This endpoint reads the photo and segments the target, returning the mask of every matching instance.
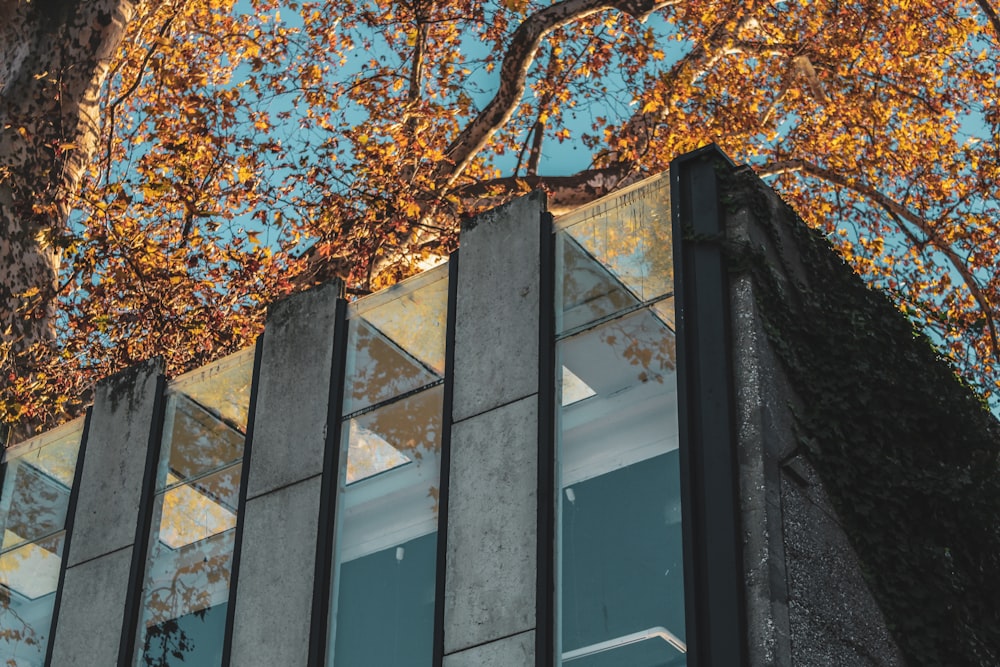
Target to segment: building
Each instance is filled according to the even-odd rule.
[[[14,666],[232,665],[513,667],[518,666],[630,667],[778,665],[901,665],[914,656],[913,636],[930,637],[927,657],[940,648],[933,628],[903,629],[886,598],[862,517],[881,530],[880,515],[908,530],[891,507],[916,501],[883,479],[876,494],[862,475],[841,475],[837,450],[865,437],[876,457],[892,458],[896,441],[922,452],[905,425],[871,430],[868,423],[896,409],[889,403],[864,403],[878,395],[868,379],[934,373],[937,385],[907,386],[911,405],[952,434],[956,444],[934,461],[968,474],[969,461],[997,456],[997,426],[920,339],[890,343],[912,362],[865,357],[867,328],[840,329],[838,324],[883,319],[877,335],[910,327],[886,301],[830,309],[811,293],[841,285],[836,294],[871,294],[769,190],[711,148],[676,159],[670,171],[553,221],[536,192],[468,222],[451,261],[384,291],[347,304],[337,284],[317,288],[274,305],[257,346],[168,382],[157,360],[146,362],[101,383],[86,417],[6,451],[2,485],[0,652]],[[990,643],[989,604],[982,624],[942,625],[943,642]],[[955,500],[1000,498],[995,482],[973,476]],[[935,575],[916,562],[899,562],[899,582]],[[975,544],[1000,531],[987,524],[965,536]],[[838,351],[839,339],[860,340],[857,350]],[[942,546],[957,554],[968,546],[957,539]],[[868,453],[848,448],[847,460],[867,460]]]

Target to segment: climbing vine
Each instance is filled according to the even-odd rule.
[[[833,250],[823,235],[805,225],[786,205],[772,206],[773,195],[747,170],[727,176],[730,209],[746,209],[778,253],[768,255],[748,247],[735,248],[733,265],[750,274],[767,335],[800,401],[793,409],[800,444],[818,471],[861,562],[870,587],[900,647],[912,665],[1000,665],[1000,423],[934,347],[882,293],[870,290]]]

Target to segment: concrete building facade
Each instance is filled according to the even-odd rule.
[[[544,195],[534,192],[464,224],[459,251],[444,265],[350,304],[335,284],[310,290],[273,306],[258,346],[168,382],[155,360],[101,382],[86,418],[6,451],[2,488],[0,655],[20,667],[118,665],[496,667],[567,665],[582,667],[905,664],[822,482],[801,448],[794,420],[796,393],[769,338],[752,274],[738,270],[733,247],[758,248],[762,256],[794,252],[773,247],[749,208],[728,197],[735,168],[712,148],[676,160],[671,171],[555,220],[546,212]],[[790,216],[764,186],[757,185],[781,230]]]

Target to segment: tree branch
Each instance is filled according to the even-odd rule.
[[[986,15],[992,27],[996,39],[1000,42],[1000,16],[990,3],[989,0],[975,0],[977,5],[979,6]]]
[[[144,77],[146,68],[157,50],[161,42],[166,36],[171,24],[180,10],[176,10],[173,14],[168,17],[159,29],[158,34],[145,54],[140,64],[138,72],[132,84],[114,100],[109,104],[106,112],[108,117],[107,125],[109,129],[105,157],[106,164],[105,183],[110,183],[110,175],[112,159],[112,146],[114,135],[114,126],[116,109],[125,100],[135,92]]]
[[[490,197],[495,197],[497,205],[509,199],[511,193],[516,192],[526,186],[532,189],[541,188],[549,194],[547,210],[555,215],[573,210],[613,191],[637,181],[643,176],[631,162],[617,162],[603,168],[585,170],[569,176],[539,176],[531,175],[524,177],[512,176],[471,183],[455,190],[455,194],[461,198],[471,200],[480,205],[490,202]]]
[[[424,75],[424,55],[427,37],[427,22],[422,12],[419,8],[416,12],[416,33],[412,57],[410,77],[407,99],[407,111],[411,112],[420,100]],[[411,132],[416,131],[416,116],[411,116],[407,122]]]
[[[554,29],[604,10],[617,9],[641,21],[651,12],[680,1],[657,2],[653,0],[564,0],[539,11],[525,19],[514,33],[500,70],[500,86],[495,96],[452,142],[445,151],[445,159],[439,168],[437,179],[447,187],[451,186],[496,130],[504,125],[514,113],[524,92],[527,74],[543,38]]]
[[[870,200],[883,209],[896,221],[903,220],[913,225],[923,233],[929,242],[947,257],[950,263],[963,280],[983,314],[987,324],[994,359],[1000,362],[1000,345],[996,325],[989,300],[965,262],[951,246],[940,238],[928,221],[873,187],[856,181],[836,172],[802,159],[792,159],[767,165],[756,171],[760,177],[799,172],[819,178],[852,191]],[[911,235],[903,228],[904,234]]]

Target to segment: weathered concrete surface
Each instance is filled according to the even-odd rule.
[[[884,619],[861,574],[861,566],[814,471],[803,457],[796,457],[785,469],[781,485],[788,584],[792,664],[820,667],[838,667],[845,665],[860,667],[892,667],[906,665],[903,657],[888,632]]]
[[[325,448],[335,325],[336,302],[340,294],[339,284],[328,284],[283,300],[271,308],[265,328],[251,458],[249,468],[247,497],[252,498],[321,473]]]
[[[61,608],[54,636],[52,665],[62,667],[79,667],[112,666],[117,664],[124,609],[133,549],[129,547],[68,569],[65,578]]]
[[[459,263],[454,375],[456,388],[452,416],[456,422],[536,392],[538,379],[539,247],[540,227],[545,209],[544,193],[535,192],[479,216],[462,229]]]
[[[152,360],[140,364],[99,383],[95,390],[95,399],[81,477],[73,534],[67,560],[67,568],[133,544],[135,537],[148,445],[155,418],[154,414],[157,379],[164,371],[161,360]],[[127,587],[127,573],[124,578],[107,582],[107,586]],[[65,596],[63,604],[71,603],[71,598]]]
[[[299,294],[276,304],[270,311],[263,338],[257,399],[241,548],[240,567],[236,587],[232,665],[307,665],[322,471],[327,438],[337,303],[341,293],[340,284],[330,284]]]
[[[484,645],[472,648],[444,657],[443,667],[530,667],[535,665],[535,631],[529,631],[511,637],[507,637]]]
[[[793,399],[787,394],[788,384],[770,347],[762,327],[749,275],[732,276],[731,287],[735,388],[739,445],[738,452],[743,540],[744,578],[747,615],[748,651],[751,665],[791,666],[791,651],[781,503],[781,487],[779,465],[797,446],[788,405]],[[761,242],[751,236],[749,218],[744,211],[730,217],[728,235],[742,243]]]
[[[731,276],[732,328],[739,445],[741,515],[743,530],[745,593],[750,664],[759,667],[805,665],[816,667],[847,665],[889,667],[904,664],[900,652],[887,631],[885,621],[862,576],[859,563],[815,472],[798,452],[799,445],[794,420],[794,409],[800,403],[766,334],[759,311],[751,277],[744,273]],[[771,229],[761,230],[747,209],[727,212],[727,234],[731,242],[751,247],[773,267],[783,267],[788,273],[781,276],[791,293],[808,275],[790,240],[787,224],[797,224],[792,213],[775,194],[761,185],[767,197]],[[781,242],[774,242],[768,234],[777,234]]]
[[[317,527],[321,482],[320,476],[313,478],[249,500],[246,505],[239,577],[237,584],[235,618],[231,665],[240,667],[307,666],[308,657]]]
[[[536,545],[537,533],[537,401],[533,396],[454,425],[452,433],[452,462],[450,479],[445,609],[445,654],[450,653],[535,628]]]

